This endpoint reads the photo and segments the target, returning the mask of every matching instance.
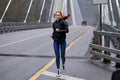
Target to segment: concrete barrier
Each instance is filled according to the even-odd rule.
[[[26,30],[34,29],[47,28],[52,27],[52,24],[50,23],[24,23],[20,22],[22,23],[9,22],[7,23],[1,23],[0,26],[0,34],[11,32],[19,31]]]

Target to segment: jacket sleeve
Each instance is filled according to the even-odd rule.
[[[53,28],[53,33],[55,30],[55,24],[54,22],[52,26]]]
[[[69,32],[68,25],[69,24],[65,21],[64,20],[63,25],[65,28],[64,29],[60,29],[60,32],[67,33]]]

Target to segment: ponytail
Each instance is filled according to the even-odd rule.
[[[61,11],[58,11],[54,14],[59,13],[60,13],[63,19],[65,20],[70,19],[68,18],[72,15],[71,14],[67,14],[66,16],[63,16]]]

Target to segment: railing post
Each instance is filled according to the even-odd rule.
[[[94,33],[94,35],[92,43],[95,44],[99,45],[100,37],[100,35]],[[95,55],[90,58],[92,59],[101,59],[101,58]],[[94,48],[91,50],[94,50],[98,52],[102,52],[99,50]]]
[[[120,50],[120,38],[117,38],[118,42],[118,44],[119,44],[117,48]],[[115,67],[118,68],[120,68],[120,63],[116,63]],[[115,56],[118,58],[120,58],[120,55]]]
[[[104,46],[106,47],[110,47],[110,36],[106,36],[105,34],[104,39]],[[111,63],[111,61],[106,59],[103,59],[103,62],[106,63]],[[104,54],[109,55],[111,55],[110,52],[104,51]]]

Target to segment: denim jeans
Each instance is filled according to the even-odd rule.
[[[56,65],[58,70],[60,67],[60,56],[61,54],[62,62],[63,66],[65,63],[65,56],[66,44],[66,40],[60,41],[56,40],[55,39],[53,44],[56,57]]]

